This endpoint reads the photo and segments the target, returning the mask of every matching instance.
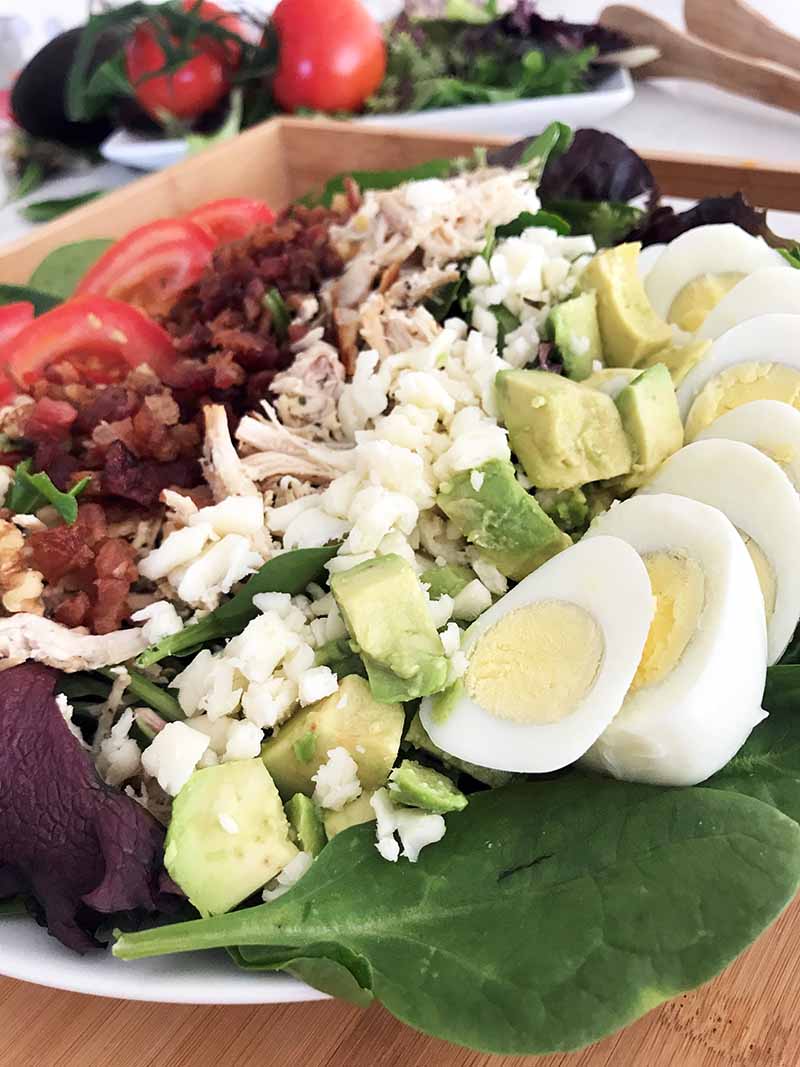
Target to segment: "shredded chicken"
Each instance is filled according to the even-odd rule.
[[[23,611],[35,615],[43,615],[44,607],[42,596],[44,586],[42,573],[28,567],[25,561],[24,547],[25,543],[23,533],[11,522],[0,519],[0,602],[5,610],[11,613]]]
[[[203,410],[205,426],[205,434],[203,468],[205,478],[212,490],[215,500],[219,502],[230,496],[258,495],[258,489],[242,464],[231,439],[226,410],[222,405],[208,405]]]
[[[240,462],[250,477],[259,482],[270,481],[287,475],[318,484],[326,484],[351,468],[352,460],[351,450],[314,442],[280,424],[273,408],[266,402],[262,402],[267,416],[254,415],[245,416],[238,426],[237,437],[246,454]]]
[[[0,620],[0,669],[5,669],[31,659],[68,672],[91,670],[124,662],[137,656],[148,645],[140,629],[121,630],[98,636],[71,629],[50,620],[28,613],[21,613]]]
[[[419,270],[401,272],[397,280],[386,290],[385,297],[387,305],[406,308],[421,304],[442,287],[459,280],[460,274],[456,265],[452,263],[444,267],[432,266]]]
[[[420,306],[408,309],[388,307],[385,295],[374,292],[361,309],[361,335],[368,347],[374,349],[383,359],[393,354],[405,351],[417,346],[430,344],[442,329],[428,310]]]
[[[278,416],[285,426],[303,429],[317,437],[335,439],[341,432],[337,411],[337,404],[345,378],[345,369],[336,349],[318,336],[312,342],[298,351],[294,361],[288,369],[276,375],[271,384],[271,390],[277,397],[275,404]]]

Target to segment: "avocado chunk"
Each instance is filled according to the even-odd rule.
[[[467,566],[446,564],[442,566],[434,566],[429,568],[421,574],[420,581],[429,586],[428,593],[429,598],[433,600],[439,599],[443,595],[455,597],[474,580],[474,574]]]
[[[340,811],[325,810],[323,816],[324,828],[329,840],[341,832],[353,826],[376,820],[376,814],[370,803],[373,793],[362,793],[359,797],[347,804]]]
[[[479,766],[452,756],[435,745],[422,724],[418,712],[412,720],[404,739],[404,744],[433,756],[445,766],[467,774],[476,780],[492,788],[497,788],[511,782],[515,777],[514,773]]]
[[[695,340],[684,344],[671,344],[653,354],[642,361],[640,366],[647,367],[660,363],[665,365],[671,374],[673,385],[677,388],[688,374],[706,355],[712,343],[710,340]]]
[[[582,384],[605,393],[615,399],[620,391],[642,372],[639,368],[604,368],[594,371]]]
[[[639,243],[627,243],[603,250],[595,255],[584,271],[581,282],[585,290],[594,290],[596,294],[598,319],[605,362],[610,366],[629,367],[638,365],[643,359],[669,344],[672,339],[672,329],[654,310],[648,298],[638,269]]]
[[[228,912],[277,875],[297,854],[298,850],[290,840],[289,827],[277,789],[261,759],[229,762],[195,771],[175,799],[165,847],[165,865],[170,875],[202,915],[209,916]]]
[[[622,420],[623,427],[630,441],[634,462],[632,471],[624,480],[625,488],[635,488],[645,483],[662,462],[684,445],[684,433],[676,396],[670,373],[665,365],[658,364],[646,370],[619,393],[615,401]]]
[[[331,589],[351,637],[356,644],[366,667],[372,693],[376,700],[389,703],[414,699],[442,690],[447,680],[448,666],[441,640],[432,619],[427,598],[411,565],[399,555],[389,554],[365,562],[331,577]]]
[[[319,810],[309,797],[301,793],[297,793],[285,804],[285,811],[298,846],[302,850],[316,857],[325,845],[326,841],[326,836]]]
[[[524,369],[501,371],[496,378],[496,391],[501,419],[508,430],[511,447],[521,462],[527,476],[537,488],[566,490],[591,482],[616,477],[630,472],[632,464],[631,450],[614,401],[604,393],[546,371]]]
[[[350,641],[347,637],[330,640],[318,648],[315,655],[315,665],[320,666],[327,666],[340,678],[353,674],[357,674],[366,678],[366,670],[360,657],[353,649]]]
[[[567,533],[572,534],[577,531],[583,531],[588,526],[589,516],[589,506],[586,495],[580,487],[563,491],[546,489],[537,491],[535,495],[538,502],[547,515],[553,520],[560,529]]]
[[[426,810],[433,813],[442,814],[463,810],[468,804],[467,798],[446,775],[412,760],[403,760],[399,767],[391,772],[388,789],[394,802]]]
[[[572,380],[583,380],[591,374],[593,361],[603,359],[603,353],[598,321],[596,296],[594,292],[585,292],[555,307],[550,313],[549,322],[555,344],[561,355],[565,373]]]
[[[354,674],[341,679],[337,692],[297,712],[269,739],[262,744],[262,759],[282,796],[288,799],[298,792],[310,797],[316,787],[312,778],[327,759],[329,750],[343,746],[357,764],[359,780],[365,791],[377,789],[384,784],[397,756],[405,722],[403,708],[398,704],[377,703],[366,681]],[[312,752],[304,739],[310,736],[316,738]]]
[[[570,540],[542,510],[534,498],[525,491],[516,478],[512,464],[505,460],[490,460],[477,470],[460,472],[441,485],[437,500],[438,505],[471,543],[479,547],[484,555],[508,578],[521,580],[548,559],[572,544]]]

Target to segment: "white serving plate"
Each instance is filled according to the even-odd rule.
[[[557,120],[573,126],[588,126],[613,114],[630,103],[634,95],[633,82],[627,69],[614,68],[597,88],[589,92],[534,98],[503,103],[431,110],[409,114],[375,115],[354,120],[358,124],[455,134],[459,133],[522,137],[540,132],[548,123]],[[100,147],[101,154],[107,161],[146,171],[156,171],[183,160],[188,152],[185,140],[149,138],[118,129]]]
[[[224,952],[193,953],[132,962],[123,962],[102,951],[81,956],[65,948],[27,917],[0,918],[0,974],[47,987],[119,999],[168,1003],[207,1004],[215,1005],[285,1003],[327,999],[326,995],[287,975],[276,973],[249,973],[238,969]]]

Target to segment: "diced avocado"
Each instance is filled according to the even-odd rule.
[[[455,770],[463,772],[469,775],[477,781],[493,788],[497,788],[507,784],[514,779],[514,773],[488,768],[484,768],[466,761],[461,760],[446,753],[434,744],[421,722],[419,714],[415,714],[404,738],[404,743],[422,752],[426,752],[439,760],[442,764]]]
[[[673,385],[677,388],[688,374],[706,355],[712,343],[710,340],[694,340],[682,345],[678,344],[671,344],[642,360],[641,367],[647,367],[660,363],[664,364],[671,374]]]
[[[634,488],[643,484],[663,461],[683,446],[684,432],[672,379],[666,365],[658,364],[647,369],[629,385],[620,392],[615,401],[631,445],[634,463],[632,471],[624,480],[625,488]]]
[[[366,678],[366,670],[360,657],[353,649],[350,641],[347,637],[331,640],[318,648],[315,655],[315,664],[319,666],[328,666],[340,678],[353,674],[357,674]]]
[[[365,792],[338,811],[324,810],[323,819],[325,831],[329,840],[341,832],[353,826],[376,820],[376,814],[370,803],[373,793]]]
[[[391,772],[388,789],[394,802],[422,809],[439,814],[463,810],[467,805],[467,798],[446,775],[412,760],[403,760],[399,767]]]
[[[474,580],[474,574],[467,566],[447,564],[442,566],[434,566],[429,568],[421,574],[420,581],[429,586],[428,593],[429,598],[433,600],[439,599],[443,595],[456,596]]]
[[[549,320],[556,346],[561,354],[566,375],[573,380],[583,380],[590,375],[594,360],[602,360],[603,356],[597,313],[596,297],[594,292],[585,292],[555,307],[551,312]]]
[[[404,727],[404,711],[399,704],[377,703],[366,681],[354,674],[341,679],[337,692],[297,712],[262,747],[262,759],[283,797],[288,799],[298,792],[310,796],[315,785],[311,778],[327,760],[329,750],[343,746],[357,764],[359,780],[365,790],[373,790],[383,786],[396,759]],[[298,758],[296,744],[310,734],[317,738],[313,753],[309,760]],[[301,756],[308,754],[301,746]]]
[[[597,389],[615,398],[622,389],[641,373],[640,368],[618,368],[603,368],[594,372],[582,383],[591,388]]]
[[[326,842],[326,837],[320,812],[316,805],[303,793],[297,793],[285,804],[285,810],[299,848],[315,857],[319,854]]]
[[[308,731],[295,741],[293,745],[293,751],[296,758],[300,761],[305,763],[309,762],[313,759],[316,749],[317,737],[315,733]]]
[[[205,916],[222,914],[232,909],[278,874],[297,854],[298,850],[290,840],[289,827],[277,789],[261,759],[229,762],[195,771],[175,799],[165,847],[165,865],[170,875],[185,893],[192,904]]]
[[[632,465],[631,451],[614,401],[604,393],[549,372],[523,369],[502,371],[496,376],[496,390],[501,419],[508,430],[511,447],[521,462],[527,476],[536,487],[564,490],[628,473]]]
[[[599,251],[589,263],[582,276],[582,288],[596,292],[598,318],[605,362],[612,366],[629,367],[638,365],[643,359],[669,344],[672,338],[672,329],[654,310],[646,294],[638,268],[639,243],[628,243]]]
[[[448,664],[440,638],[431,615],[428,601],[417,576],[410,564],[399,555],[390,554],[370,560],[331,577],[331,589],[352,639],[356,643],[367,670],[371,691],[376,700],[390,702],[410,700],[439,691],[447,682]]]
[[[588,523],[589,513],[589,507],[585,493],[579,487],[569,490],[562,491],[547,489],[537,491],[535,495],[538,502],[547,515],[552,519],[561,530],[571,534],[576,531],[584,530]]]
[[[503,575],[516,580],[521,580],[548,559],[572,544],[570,540],[542,510],[534,498],[526,492],[516,479],[513,466],[508,460],[489,460],[476,471],[460,472],[441,485],[436,503],[471,543],[479,547],[485,557],[493,563]],[[473,476],[477,473],[482,477],[478,480]]]
[[[600,484],[587,485],[584,489],[588,507],[588,518],[589,524],[598,515],[608,510],[615,501],[625,494],[617,483],[612,482],[604,485]]]

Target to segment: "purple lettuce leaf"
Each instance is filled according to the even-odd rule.
[[[540,183],[539,192],[543,205],[560,201],[606,201],[618,204],[627,204],[634,199],[642,199],[649,209],[659,201],[659,190],[651,170],[640,156],[620,139],[609,133],[589,128],[576,130],[572,143],[566,151],[549,159]]]
[[[681,234],[702,225],[732,223],[753,235],[763,237],[770,246],[777,248],[793,248],[797,242],[777,236],[767,225],[767,212],[752,205],[740,191],[730,196],[706,197],[687,210],[676,212],[672,207],[664,205],[657,208],[628,235],[627,240],[641,241],[643,246],[659,243],[668,243]]]
[[[54,699],[59,673],[40,664],[28,663],[3,671],[0,684],[0,898],[21,894],[33,900],[34,910],[52,934],[65,945],[82,953],[99,946],[95,934],[111,914],[134,911],[156,912],[166,905],[160,879],[162,869],[164,830],[138,803],[118,790],[106,786],[98,776],[90,757],[71,733]]]

